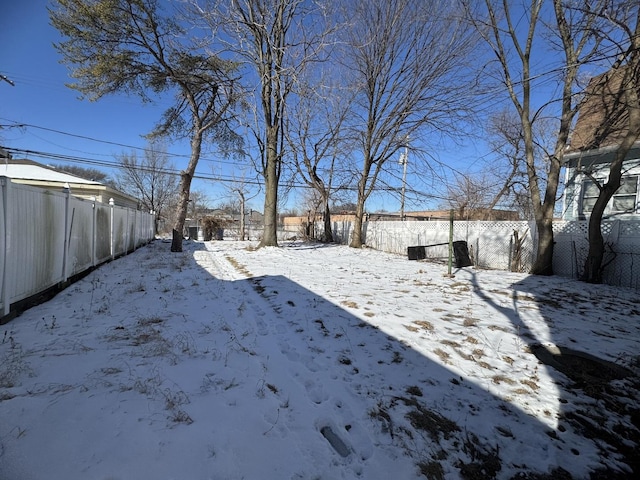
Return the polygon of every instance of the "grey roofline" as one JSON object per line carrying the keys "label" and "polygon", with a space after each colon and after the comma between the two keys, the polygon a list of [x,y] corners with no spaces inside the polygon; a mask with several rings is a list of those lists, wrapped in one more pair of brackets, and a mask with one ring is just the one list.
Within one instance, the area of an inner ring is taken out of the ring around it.
{"label": "grey roofline", "polygon": [[[619,145],[610,145],[603,147],[593,149],[581,151],[574,151],[569,153],[565,153],[563,157],[563,163],[566,163],[574,159],[579,158],[589,157],[601,155],[609,153],[614,152],[619,148]],[[640,149],[640,140],[634,143],[631,149]]]}

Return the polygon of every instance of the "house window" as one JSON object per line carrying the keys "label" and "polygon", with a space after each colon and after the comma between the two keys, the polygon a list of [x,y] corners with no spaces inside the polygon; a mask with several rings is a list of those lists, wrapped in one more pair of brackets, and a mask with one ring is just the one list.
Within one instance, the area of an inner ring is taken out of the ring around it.
{"label": "house window", "polygon": [[598,197],[599,193],[599,189],[597,185],[591,180],[586,180],[583,183],[582,213],[585,214],[591,213]]}
{"label": "house window", "polygon": [[614,212],[635,212],[637,199],[638,187],[638,175],[633,176],[626,176],[621,179],[621,185],[612,198],[611,210]]}
{"label": "house window", "polygon": [[[638,200],[638,180],[640,176],[634,175],[632,176],[626,176],[621,179],[621,185],[612,198],[607,206],[605,213],[635,213]],[[591,213],[598,197],[600,191],[597,185],[591,180],[587,180],[583,182],[583,192],[581,213],[586,214]]]}

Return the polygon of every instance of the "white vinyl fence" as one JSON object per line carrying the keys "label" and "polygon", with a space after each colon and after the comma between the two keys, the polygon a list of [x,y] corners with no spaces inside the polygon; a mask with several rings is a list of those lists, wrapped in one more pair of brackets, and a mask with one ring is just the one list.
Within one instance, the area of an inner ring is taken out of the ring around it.
{"label": "white vinyl fence", "polygon": [[66,192],[45,190],[11,182],[9,178],[0,176],[0,319],[9,315],[12,305],[55,287],[63,285],[71,278],[106,261],[125,254],[154,239],[154,215],[140,211],[77,198]]}
{"label": "white vinyl fence", "polygon": [[[532,230],[535,226],[525,222],[503,221],[455,221],[453,227],[453,241],[467,241],[471,259],[477,267],[507,270],[527,271],[532,265],[534,250]],[[426,259],[443,260],[448,258],[450,225],[449,221],[368,221],[364,227],[364,240],[367,246],[375,249],[393,253],[406,254],[408,246],[425,246]],[[346,238],[343,233],[343,226],[339,225],[341,239]],[[517,244],[513,236],[518,238]]]}
{"label": "white vinyl fence", "polygon": [[[472,262],[478,267],[511,271],[528,272],[535,261],[537,234],[535,222],[493,221],[454,221],[453,241],[467,241]],[[448,256],[448,245],[438,245],[449,242],[449,221],[369,221],[364,224],[364,241],[367,246],[378,250],[406,255],[409,246],[425,246],[426,259],[445,260]],[[605,259],[604,282],[611,285],[627,287],[640,290],[640,221],[624,220],[603,221],[602,228],[608,252]],[[588,250],[588,221],[558,221],[553,224],[555,242],[553,264],[555,274],[579,279]],[[345,244],[349,243],[352,232],[352,222],[345,221],[332,223],[333,233],[336,241]]]}

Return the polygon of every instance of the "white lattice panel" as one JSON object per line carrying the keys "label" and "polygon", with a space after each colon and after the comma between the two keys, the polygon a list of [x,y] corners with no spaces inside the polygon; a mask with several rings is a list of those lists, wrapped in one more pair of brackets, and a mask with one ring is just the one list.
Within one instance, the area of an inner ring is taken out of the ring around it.
{"label": "white lattice panel", "polygon": [[620,237],[640,237],[640,221],[620,221]]}
{"label": "white lattice panel", "polygon": [[572,221],[570,222],[555,222],[553,225],[553,229],[554,233],[560,233],[574,235],[587,235],[588,229],[588,223],[585,221]]}
{"label": "white lattice panel", "polygon": [[[480,267],[507,270],[511,268],[513,256],[516,250],[514,244],[514,230],[522,240],[521,256],[518,268],[521,272],[529,272],[535,258],[537,235],[534,223],[523,222],[455,221],[454,226],[454,241],[466,241],[474,264]],[[369,247],[406,256],[408,246],[423,246],[449,242],[449,221],[422,221],[390,222],[378,221],[365,223],[365,242]],[[605,283],[640,289],[640,221],[614,220],[603,222],[602,230],[606,243],[613,248],[616,257],[604,272]],[[578,278],[582,272],[588,251],[588,221],[557,221],[553,226],[555,242],[553,264],[554,271],[557,275]],[[334,222],[334,233],[341,243],[350,242],[352,226],[351,222]],[[448,245],[428,247],[425,252],[428,259],[441,260],[448,257]],[[614,256],[608,253],[607,261]]]}

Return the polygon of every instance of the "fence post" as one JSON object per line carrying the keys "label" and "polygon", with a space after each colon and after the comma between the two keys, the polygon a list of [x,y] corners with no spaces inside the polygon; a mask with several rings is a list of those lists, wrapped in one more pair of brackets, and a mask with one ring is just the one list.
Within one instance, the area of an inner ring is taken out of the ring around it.
{"label": "fence post", "polygon": [[128,208],[126,211],[126,223],[124,235],[124,243],[125,241],[124,249],[124,253],[125,255],[129,253],[130,241],[130,232],[131,226],[130,215],[130,211]]}
{"label": "fence post", "polygon": [[447,276],[452,278],[452,267],[453,245],[453,232],[454,214],[454,210],[451,208],[449,218],[449,248],[448,265],[448,269]]}
{"label": "fence post", "polygon": [[115,243],[114,234],[114,207],[115,203],[113,198],[109,198],[110,214],[110,250],[111,260],[115,259],[115,251],[114,253],[115,248],[114,241]]}
{"label": "fence post", "polygon": [[66,282],[68,278],[68,253],[70,241],[69,216],[70,188],[68,183],[64,183],[63,192],[65,195],[64,228],[63,257],[63,270],[62,272],[63,282]]}
{"label": "fence post", "polygon": [[91,198],[92,204],[92,235],[91,258],[91,266],[94,267],[96,266],[96,257],[97,235],[97,213],[96,202],[97,200],[95,196]]}
{"label": "fence post", "polygon": [[[514,237],[512,234],[509,239],[509,248],[508,263],[508,267],[507,271],[514,271],[513,268],[513,259],[514,251],[513,253],[514,247]],[[515,229],[514,231],[514,236],[517,231]]]}
{"label": "fence post", "polygon": [[0,176],[0,185],[2,192],[2,209],[0,223],[3,223],[2,253],[3,257],[2,268],[2,288],[0,292],[0,298],[2,301],[2,317],[7,316],[10,312],[10,305],[12,294],[9,288],[8,281],[8,260],[14,256],[9,254],[11,246],[11,240],[9,231],[10,215],[10,210],[9,206],[10,200],[10,193],[11,181],[8,177]]}

